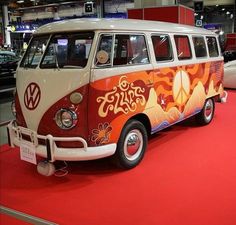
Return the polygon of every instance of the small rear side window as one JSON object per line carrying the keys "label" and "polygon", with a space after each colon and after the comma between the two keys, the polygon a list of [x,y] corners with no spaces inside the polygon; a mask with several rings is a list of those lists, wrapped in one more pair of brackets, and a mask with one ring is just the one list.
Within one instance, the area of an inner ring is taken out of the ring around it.
{"label": "small rear side window", "polygon": [[217,45],[217,41],[215,37],[207,37],[207,44],[209,52],[209,56],[211,57],[215,57],[219,56],[219,53]]}
{"label": "small rear side window", "polygon": [[206,47],[205,42],[203,37],[194,37],[193,38],[192,37],[194,46],[195,52],[195,54],[197,58],[206,57],[207,55]]}
{"label": "small rear side window", "polygon": [[155,54],[156,60],[157,62],[166,61],[172,60],[173,58],[172,50],[170,40],[168,35],[153,35],[152,37],[152,41]]}
{"label": "small rear side window", "polygon": [[192,57],[192,55],[189,41],[188,36],[176,35],[174,37],[177,50],[178,58],[180,60],[184,60],[191,59]]}

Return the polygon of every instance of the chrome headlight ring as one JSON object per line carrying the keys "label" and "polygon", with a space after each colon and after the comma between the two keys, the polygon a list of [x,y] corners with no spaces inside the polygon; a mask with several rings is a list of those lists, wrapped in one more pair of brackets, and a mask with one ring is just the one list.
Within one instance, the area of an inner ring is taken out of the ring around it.
{"label": "chrome headlight ring", "polygon": [[77,125],[78,120],[77,115],[73,110],[63,108],[59,110],[58,110],[56,114],[54,119],[58,127],[60,127],[62,129],[70,129]]}

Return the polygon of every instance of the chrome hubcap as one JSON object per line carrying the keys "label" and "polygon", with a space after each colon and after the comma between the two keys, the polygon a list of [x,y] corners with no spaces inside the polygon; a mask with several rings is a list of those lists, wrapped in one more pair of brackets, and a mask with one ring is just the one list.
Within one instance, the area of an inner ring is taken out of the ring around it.
{"label": "chrome hubcap", "polygon": [[206,120],[209,121],[211,120],[213,111],[213,103],[211,99],[209,100],[207,100],[205,107],[205,114],[204,112]]}
{"label": "chrome hubcap", "polygon": [[134,160],[138,158],[142,150],[143,144],[143,138],[142,134],[139,130],[135,129],[135,130],[130,131],[126,137],[124,144],[124,151],[125,155],[128,160]]}

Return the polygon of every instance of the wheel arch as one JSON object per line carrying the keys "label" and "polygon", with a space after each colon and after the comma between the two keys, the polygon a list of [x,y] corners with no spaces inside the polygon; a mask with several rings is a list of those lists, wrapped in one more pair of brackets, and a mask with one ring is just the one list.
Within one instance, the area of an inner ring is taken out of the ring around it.
{"label": "wheel arch", "polygon": [[[212,120],[214,116],[215,110],[215,101],[214,97],[210,97],[206,99],[204,105],[202,109],[199,113],[195,115],[196,122],[200,125],[208,125]],[[208,101],[211,100],[210,102]]]}
{"label": "wheel arch", "polygon": [[151,124],[149,119],[147,115],[143,113],[138,113],[140,114],[135,114],[137,115],[133,116],[130,118],[129,119],[126,123],[130,121],[131,120],[136,120],[142,123],[146,129],[148,136],[152,135],[151,134]]}

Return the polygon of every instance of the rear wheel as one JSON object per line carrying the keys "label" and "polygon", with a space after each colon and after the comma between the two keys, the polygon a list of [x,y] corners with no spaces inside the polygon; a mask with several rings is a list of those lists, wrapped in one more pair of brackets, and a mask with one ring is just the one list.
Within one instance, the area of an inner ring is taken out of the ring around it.
{"label": "rear wheel", "polygon": [[115,163],[120,167],[126,169],[130,169],[138,165],[142,159],[144,155],[147,145],[147,139],[148,141],[147,133],[146,129],[142,123],[136,120],[131,120],[126,123],[126,124],[122,130],[117,146],[116,152],[114,156]]}
{"label": "rear wheel", "polygon": [[210,98],[206,100],[203,108],[200,113],[199,112],[196,116],[196,121],[201,125],[205,125],[209,124],[212,120],[214,116],[215,107],[215,103],[213,99],[211,98]]}

